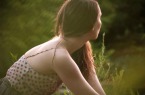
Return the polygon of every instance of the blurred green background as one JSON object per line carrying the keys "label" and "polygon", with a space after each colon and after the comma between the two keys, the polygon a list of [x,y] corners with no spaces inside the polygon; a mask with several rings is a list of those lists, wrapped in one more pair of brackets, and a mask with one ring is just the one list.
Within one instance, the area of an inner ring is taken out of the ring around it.
{"label": "blurred green background", "polygon": [[[97,2],[99,2],[102,12],[102,23],[103,23],[100,35],[96,41],[92,41],[94,51],[94,55],[96,55],[96,61],[99,63],[96,71],[98,71],[98,75],[104,86],[107,95],[138,95],[144,95],[145,85],[145,0],[101,0]],[[0,78],[5,76],[7,69],[13,64],[15,60],[25,53],[26,51],[34,46],[44,42],[50,39],[54,34],[54,29],[55,19],[57,12],[64,0],[0,0],[0,44],[1,42],[0,49]],[[105,38],[102,43],[102,34],[105,33]],[[124,94],[118,94],[121,92],[128,92]],[[102,44],[105,44],[105,47],[102,47]],[[125,88],[122,91],[121,88]]]}

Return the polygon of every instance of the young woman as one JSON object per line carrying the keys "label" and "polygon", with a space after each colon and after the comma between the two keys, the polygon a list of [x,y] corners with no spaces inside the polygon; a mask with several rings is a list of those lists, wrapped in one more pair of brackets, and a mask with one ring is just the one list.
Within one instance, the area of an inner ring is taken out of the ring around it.
{"label": "young woman", "polygon": [[0,87],[0,95],[50,95],[54,93],[59,86],[63,83],[76,95],[106,95],[99,81],[95,71],[94,64],[94,59],[93,59],[91,46],[88,40],[93,40],[97,38],[101,27],[101,11],[97,1],[93,0],[67,0],[62,6],[59,11],[56,20],[57,20],[56,27],[56,36],[52,39],[33,48],[28,51],[17,61],[9,68],[5,77],[1,80]]}

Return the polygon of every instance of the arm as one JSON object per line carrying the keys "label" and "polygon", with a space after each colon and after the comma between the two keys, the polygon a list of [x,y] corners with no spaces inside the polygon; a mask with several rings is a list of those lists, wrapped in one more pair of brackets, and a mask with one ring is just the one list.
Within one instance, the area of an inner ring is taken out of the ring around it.
{"label": "arm", "polygon": [[106,95],[100,83],[96,73],[95,68],[93,68],[93,72],[91,76],[89,77],[88,81],[89,83],[95,90],[96,91],[101,95]]}
{"label": "arm", "polygon": [[78,67],[71,57],[70,56],[66,50],[59,50],[59,52],[58,50],[54,60],[53,67],[54,70],[62,80],[69,89],[76,95],[99,95],[88,83],[84,78],[81,73]]}

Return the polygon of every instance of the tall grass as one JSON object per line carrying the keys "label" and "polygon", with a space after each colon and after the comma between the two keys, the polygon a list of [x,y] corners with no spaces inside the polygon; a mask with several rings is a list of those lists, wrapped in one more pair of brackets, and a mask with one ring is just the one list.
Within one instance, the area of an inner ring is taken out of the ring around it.
{"label": "tall grass", "polygon": [[103,35],[102,44],[101,48],[99,52],[95,53],[96,59],[95,61],[97,66],[96,70],[97,74],[97,76],[98,76],[105,91],[107,95],[139,95],[138,93],[134,93],[136,92],[132,90],[131,87],[128,87],[128,83],[126,83],[126,82],[123,77],[124,77],[124,73],[125,71],[124,69],[118,70],[117,67],[112,67],[114,66],[112,62],[110,60],[111,55],[113,52],[114,51],[110,51],[106,52],[105,50],[105,46],[104,44],[105,32]]}

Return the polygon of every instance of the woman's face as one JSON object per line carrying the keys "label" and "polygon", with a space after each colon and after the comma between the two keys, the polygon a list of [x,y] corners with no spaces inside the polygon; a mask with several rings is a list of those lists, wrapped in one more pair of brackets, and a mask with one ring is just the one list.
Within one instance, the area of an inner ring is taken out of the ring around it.
{"label": "woman's face", "polygon": [[97,39],[99,33],[101,28],[102,23],[101,20],[101,16],[102,14],[99,4],[97,3],[98,14],[96,23],[95,24],[92,30],[92,37],[93,35],[92,39]]}

